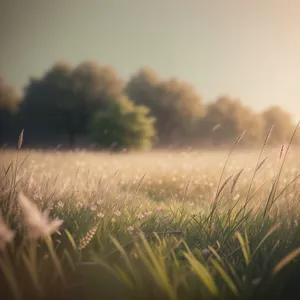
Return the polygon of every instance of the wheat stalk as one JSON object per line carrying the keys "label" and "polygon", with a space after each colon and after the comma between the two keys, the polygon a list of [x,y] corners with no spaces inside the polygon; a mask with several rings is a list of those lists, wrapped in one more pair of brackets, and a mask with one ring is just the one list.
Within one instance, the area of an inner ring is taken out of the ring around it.
{"label": "wheat stalk", "polygon": [[18,143],[18,150],[20,150],[22,146],[23,142],[24,133],[24,129],[23,128],[19,136]]}
{"label": "wheat stalk", "polygon": [[84,237],[80,240],[78,249],[81,250],[87,247],[88,245],[95,235],[98,229],[99,224],[98,226],[98,224],[96,225],[90,229]]}
{"label": "wheat stalk", "polygon": [[233,179],[233,182],[231,188],[231,192],[232,194],[235,189],[237,183],[240,177],[240,176],[244,169],[241,169],[235,176]]}

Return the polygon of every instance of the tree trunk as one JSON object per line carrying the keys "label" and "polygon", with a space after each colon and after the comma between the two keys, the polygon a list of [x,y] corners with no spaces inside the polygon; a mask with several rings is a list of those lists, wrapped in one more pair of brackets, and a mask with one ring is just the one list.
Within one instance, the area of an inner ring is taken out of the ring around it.
{"label": "tree trunk", "polygon": [[3,146],[4,142],[4,136],[5,126],[5,122],[4,118],[5,116],[4,111],[3,113],[0,109],[0,146]]}
{"label": "tree trunk", "polygon": [[69,131],[68,134],[69,143],[69,147],[72,149],[74,148],[76,140],[75,135],[75,133],[71,131]]}
{"label": "tree trunk", "polygon": [[3,134],[4,136],[3,130],[2,121],[0,118],[0,147],[2,147],[4,143],[4,141]]}

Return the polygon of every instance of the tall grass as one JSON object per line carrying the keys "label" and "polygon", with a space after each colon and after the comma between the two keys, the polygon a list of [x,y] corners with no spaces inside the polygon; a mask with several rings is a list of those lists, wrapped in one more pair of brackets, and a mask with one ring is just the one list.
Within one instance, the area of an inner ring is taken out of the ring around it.
{"label": "tall grass", "polygon": [[[294,278],[299,277],[300,232],[298,224],[300,208],[298,197],[300,190],[297,183],[299,175],[291,140],[286,149],[291,148],[290,161],[286,152],[282,159],[279,149],[273,152],[267,147],[268,134],[256,161],[254,153],[241,153],[238,149],[239,138],[225,160],[225,165],[220,165],[222,153],[196,153],[126,154],[108,156],[104,154],[73,152],[73,153],[22,151],[23,131],[16,152],[1,150],[0,196],[3,225],[0,229],[0,299],[133,299],[290,299],[289,292],[300,293],[300,289]],[[38,231],[24,213],[20,200],[22,195],[41,212],[42,223],[48,225],[56,218],[63,220],[63,224],[55,231],[48,230]],[[15,232],[14,237],[5,239],[4,225]],[[40,236],[33,235],[29,230],[35,230]],[[268,150],[268,159],[261,159]],[[49,210],[49,216],[42,214],[45,210]]]}

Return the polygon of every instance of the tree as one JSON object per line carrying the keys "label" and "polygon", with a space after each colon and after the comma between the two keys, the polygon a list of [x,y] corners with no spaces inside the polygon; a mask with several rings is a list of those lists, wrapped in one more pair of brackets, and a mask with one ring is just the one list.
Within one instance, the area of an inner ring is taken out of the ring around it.
{"label": "tree", "polygon": [[119,97],[123,94],[124,84],[123,80],[121,79],[113,68],[109,66],[103,66],[95,62],[91,61],[85,61],[77,66],[74,70],[73,75],[74,85],[74,89],[77,95],[87,104],[90,111],[94,112],[95,109],[106,108],[107,104],[110,100],[115,99]]}
{"label": "tree", "polygon": [[59,133],[62,131],[68,134],[70,145],[73,145],[74,141],[74,135],[81,129],[85,112],[80,101],[76,101],[77,99],[74,92],[72,79],[73,69],[71,65],[65,62],[58,62],[45,73],[43,77],[39,79],[35,78],[32,79],[25,89],[25,94],[23,103],[21,108],[22,114],[22,119],[24,126],[27,130],[28,134],[39,134],[42,136],[46,136],[50,133]]}
{"label": "tree", "polygon": [[[292,115],[283,109],[279,106],[272,106],[262,112],[262,116],[265,121],[265,131],[267,131],[274,125],[272,132],[269,139],[268,144],[272,145],[281,144],[288,142],[294,130],[296,125],[293,121]],[[296,138],[297,139],[298,135]]]}
{"label": "tree", "polygon": [[25,123],[34,130],[38,129],[43,132],[63,132],[68,136],[69,144],[72,148],[76,141],[76,137],[80,134],[86,133],[88,121],[92,114],[99,109],[103,109],[111,99],[118,96],[122,91],[123,87],[122,82],[113,70],[109,67],[90,62],[84,62],[80,64],[75,68],[67,63],[61,62],[54,65],[42,78],[31,80],[25,91],[25,97],[22,111],[25,118]]}
{"label": "tree", "polygon": [[145,149],[150,148],[152,139],[155,135],[154,125],[153,127],[154,118],[148,116],[149,110],[143,106],[135,106],[127,97],[123,96],[118,100],[110,102],[109,108],[105,111],[100,111],[94,114],[89,127],[90,129],[90,136],[96,143],[105,148],[110,147],[118,150],[126,148],[135,149]]}
{"label": "tree", "polygon": [[200,135],[203,139],[211,141],[216,144],[224,144],[233,143],[242,132],[246,130],[247,132],[241,143],[251,145],[261,142],[263,138],[264,122],[260,115],[254,112],[250,107],[244,106],[240,100],[227,95],[222,95],[214,102],[209,103],[207,106],[205,118],[200,123]]}
{"label": "tree", "polygon": [[202,99],[193,86],[186,82],[173,78],[162,82],[157,87],[157,99],[159,99],[160,105],[160,110],[157,114],[157,129],[160,135],[160,139],[169,143],[173,143],[175,141],[181,140],[182,142],[187,141],[191,138],[198,120],[204,116],[205,112],[205,108],[202,102]]}
{"label": "tree", "polygon": [[18,111],[18,107],[21,100],[21,97],[17,90],[13,87],[5,82],[5,81],[1,76],[0,78],[0,144],[4,143],[3,142],[4,134],[6,130],[9,130],[9,128],[12,124],[12,115],[16,114]]}
{"label": "tree", "polygon": [[184,81],[173,78],[163,81],[162,82],[153,70],[145,68],[142,68],[135,74],[131,78],[127,84],[125,91],[128,96],[137,104],[141,104],[149,107],[152,116],[156,117],[156,125],[155,125],[160,144],[164,144],[171,143],[178,140],[182,140],[189,136],[192,132],[196,122],[204,113],[204,106],[201,98],[194,88],[194,87]]}
{"label": "tree", "polygon": [[125,88],[125,92],[136,104],[141,105],[152,106],[152,109],[155,109],[155,103],[157,102],[155,98],[156,97],[155,92],[156,87],[159,83],[159,77],[152,69],[148,68],[141,68],[138,72],[133,75],[128,82]]}

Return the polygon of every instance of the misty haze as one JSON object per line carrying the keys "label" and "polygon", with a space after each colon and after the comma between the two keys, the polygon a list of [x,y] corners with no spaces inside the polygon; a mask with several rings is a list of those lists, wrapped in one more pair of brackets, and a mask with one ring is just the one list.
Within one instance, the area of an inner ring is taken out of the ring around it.
{"label": "misty haze", "polygon": [[0,282],[0,299],[108,299],[298,299],[300,294],[299,284],[300,250],[299,160],[300,138],[299,118],[300,106],[300,5],[297,1],[261,0],[245,1],[197,0],[127,0],[48,0],[0,0]]}

